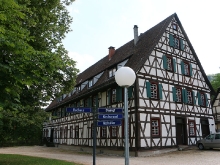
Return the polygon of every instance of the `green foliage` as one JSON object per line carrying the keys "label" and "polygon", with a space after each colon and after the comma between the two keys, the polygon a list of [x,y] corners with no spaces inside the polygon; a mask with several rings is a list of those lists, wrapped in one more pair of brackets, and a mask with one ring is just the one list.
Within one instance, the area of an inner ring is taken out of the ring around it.
{"label": "green foliage", "polygon": [[62,45],[62,40],[70,30],[70,24],[72,20],[66,8],[66,5],[70,5],[74,0],[43,0],[0,0],[0,7],[0,88],[1,92],[0,99],[0,145],[6,142],[25,141],[36,140],[41,133],[42,125],[47,116],[42,108],[50,99],[62,94],[68,92],[74,87],[76,76],[79,71],[75,67],[76,62],[68,57],[68,53]]}
{"label": "green foliage", "polygon": [[211,84],[213,87],[216,93],[217,91],[220,86],[220,73],[217,74],[213,75],[211,82]]}
{"label": "green foliage", "polygon": [[81,165],[79,164],[59,160],[43,158],[27,156],[20,155],[4,154],[0,154],[0,164],[9,165]]}

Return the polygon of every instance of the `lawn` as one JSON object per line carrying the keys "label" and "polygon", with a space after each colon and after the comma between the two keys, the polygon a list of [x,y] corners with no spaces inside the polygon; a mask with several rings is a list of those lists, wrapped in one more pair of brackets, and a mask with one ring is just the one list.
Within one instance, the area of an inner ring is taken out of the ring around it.
{"label": "lawn", "polygon": [[80,164],[69,162],[59,160],[43,158],[28,156],[19,155],[5,154],[0,154],[0,165],[83,165],[81,164]]}

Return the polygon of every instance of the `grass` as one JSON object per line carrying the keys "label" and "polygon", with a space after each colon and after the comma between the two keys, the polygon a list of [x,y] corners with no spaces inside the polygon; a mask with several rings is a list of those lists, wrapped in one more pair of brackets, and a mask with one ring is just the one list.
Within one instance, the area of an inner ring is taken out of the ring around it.
{"label": "grass", "polygon": [[81,165],[83,164],[79,164],[71,162],[64,161],[60,160],[52,159],[43,158],[28,156],[19,155],[5,154],[0,154],[0,165]]}

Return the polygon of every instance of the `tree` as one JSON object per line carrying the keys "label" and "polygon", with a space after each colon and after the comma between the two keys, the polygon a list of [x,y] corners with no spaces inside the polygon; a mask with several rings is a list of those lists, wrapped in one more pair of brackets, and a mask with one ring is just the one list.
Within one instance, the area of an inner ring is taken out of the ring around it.
{"label": "tree", "polygon": [[216,92],[217,90],[220,86],[220,73],[216,73],[218,74],[213,75],[211,82],[211,84]]}
{"label": "tree", "polygon": [[65,34],[71,31],[70,26],[72,20],[66,8],[70,4],[75,0],[0,0],[0,60],[0,89],[1,93],[0,98],[0,141],[11,141],[16,138],[23,140],[31,137],[26,137],[28,131],[37,132],[41,129],[42,123],[46,116],[42,108],[48,101],[64,93],[68,93],[74,86],[76,77],[79,71],[75,67],[76,62],[68,57],[68,53],[62,44],[62,40],[65,38]]}

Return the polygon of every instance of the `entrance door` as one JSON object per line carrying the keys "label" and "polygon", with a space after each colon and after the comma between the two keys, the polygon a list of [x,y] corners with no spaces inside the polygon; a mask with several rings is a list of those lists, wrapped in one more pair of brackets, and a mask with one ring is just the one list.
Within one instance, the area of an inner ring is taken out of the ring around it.
{"label": "entrance door", "polygon": [[187,144],[186,135],[187,137],[186,130],[186,126],[185,119],[183,118],[176,118],[176,141],[177,145],[185,145]]}
{"label": "entrance door", "polygon": [[210,134],[209,125],[208,119],[201,119],[201,123],[202,135],[203,138],[209,135]]}
{"label": "entrance door", "polygon": [[50,140],[50,142],[53,142],[54,136],[54,129],[51,129]]}

